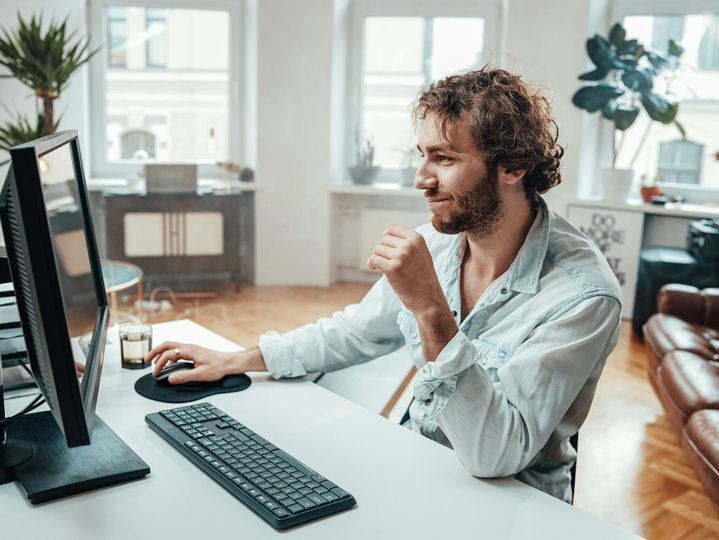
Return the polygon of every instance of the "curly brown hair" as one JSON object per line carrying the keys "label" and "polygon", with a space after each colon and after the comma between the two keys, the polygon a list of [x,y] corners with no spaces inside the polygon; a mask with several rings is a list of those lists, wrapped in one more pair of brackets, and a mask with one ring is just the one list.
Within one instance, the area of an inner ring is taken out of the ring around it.
{"label": "curly brown hair", "polygon": [[437,115],[442,135],[447,138],[447,124],[467,119],[475,146],[492,170],[500,163],[510,171],[526,169],[523,184],[528,197],[545,192],[561,182],[560,161],[565,149],[557,143],[559,130],[552,113],[549,100],[517,76],[501,69],[485,68],[447,77],[430,85],[428,89],[421,93],[415,108],[415,119],[423,120],[429,112]]}

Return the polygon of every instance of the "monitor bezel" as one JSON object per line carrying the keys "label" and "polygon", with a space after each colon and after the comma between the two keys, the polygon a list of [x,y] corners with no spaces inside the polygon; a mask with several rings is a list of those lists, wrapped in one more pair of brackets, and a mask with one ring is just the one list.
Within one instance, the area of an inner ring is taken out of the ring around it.
{"label": "monitor bezel", "polygon": [[[62,132],[11,148],[12,170],[4,190],[13,188],[16,198],[17,210],[21,219],[33,298],[24,298],[25,293],[16,290],[23,328],[28,336],[28,309],[35,309],[41,324],[42,352],[28,345],[33,372],[39,372],[38,362],[49,362],[52,374],[52,383],[58,410],[53,410],[54,415],[64,433],[69,447],[90,444],[90,435],[95,418],[95,409],[104,358],[105,344],[109,319],[109,312],[87,189],[76,130]],[[82,383],[78,383],[74,361],[73,344],[69,333],[55,253],[37,159],[63,146],[70,145],[80,209],[84,223],[84,233],[98,307],[91,342],[89,346]],[[6,235],[11,270],[17,271],[13,264],[16,255]],[[46,358],[32,358],[41,354]],[[34,306],[26,305],[29,299]]]}

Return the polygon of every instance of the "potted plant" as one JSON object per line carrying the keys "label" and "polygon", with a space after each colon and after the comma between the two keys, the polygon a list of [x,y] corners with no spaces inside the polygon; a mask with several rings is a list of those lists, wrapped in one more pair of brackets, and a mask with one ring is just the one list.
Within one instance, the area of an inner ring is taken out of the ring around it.
{"label": "potted plant", "polygon": [[401,154],[400,185],[405,186],[412,187],[419,162],[418,150],[415,144],[410,144],[403,148],[396,148],[395,151]]}
{"label": "potted plant", "polygon": [[355,184],[360,184],[364,185],[371,184],[378,173],[380,168],[373,165],[374,153],[375,150],[374,145],[369,139],[365,139],[361,146],[357,140],[357,161],[356,165],[348,167],[348,171]]}
{"label": "potted plant", "polygon": [[[683,47],[674,40],[669,40],[666,53],[645,47],[635,39],[626,39],[626,31],[618,22],[611,29],[607,38],[597,34],[586,41],[587,54],[596,68],[579,76],[580,80],[593,82],[584,85],[574,94],[572,101],[574,105],[591,113],[601,112],[602,117],[613,123],[612,168],[602,170],[604,199],[625,201],[629,195],[634,175],[632,167],[640,149],[635,152],[627,169],[617,168],[617,156],[624,140],[625,131],[632,126],[643,107],[651,120],[663,124],[674,124],[685,138],[684,128],[676,119],[679,103],[669,89],[671,78],[664,93],[660,93],[654,85],[659,75],[677,69],[679,58],[683,52]],[[640,142],[639,149],[649,133],[647,128]]]}
{"label": "potted plant", "polygon": [[660,184],[664,179],[662,175],[657,175],[653,180],[649,180],[646,175],[642,175],[640,186],[640,194],[643,202],[647,203],[651,202],[653,197],[657,197],[662,195],[663,191]]}
{"label": "potted plant", "polygon": [[10,75],[0,75],[4,78],[14,77],[33,90],[36,99],[42,103],[42,113],[37,113],[37,124],[33,127],[27,117],[19,114],[12,120],[0,127],[0,147],[6,150],[11,147],[55,132],[59,122],[54,119],[54,104],[68,84],[71,75],[97,53],[99,48],[89,52],[89,38],[75,38],[75,32],[67,30],[67,16],[60,24],[52,20],[43,30],[43,17],[34,15],[26,22],[18,12],[18,28],[9,31],[3,27],[0,39],[0,64],[10,71]]}

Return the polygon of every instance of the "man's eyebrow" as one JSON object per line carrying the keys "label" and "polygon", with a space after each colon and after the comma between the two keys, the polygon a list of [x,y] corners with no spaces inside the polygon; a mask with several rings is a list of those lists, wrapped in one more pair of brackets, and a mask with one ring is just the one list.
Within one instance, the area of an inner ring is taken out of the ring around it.
{"label": "man's eyebrow", "polygon": [[[462,153],[461,150],[449,143],[445,144],[439,145],[434,145],[427,147],[426,151],[427,153],[438,152],[445,152]],[[417,144],[417,149],[422,152],[421,148]]]}

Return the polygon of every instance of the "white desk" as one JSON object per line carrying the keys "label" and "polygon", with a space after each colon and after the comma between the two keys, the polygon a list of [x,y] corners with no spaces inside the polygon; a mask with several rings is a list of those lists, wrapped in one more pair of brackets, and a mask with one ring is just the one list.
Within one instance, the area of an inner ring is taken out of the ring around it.
{"label": "white desk", "polygon": [[[151,475],[144,479],[102,489],[35,506],[29,504],[16,484],[0,485],[0,537],[9,539],[34,538],[112,540],[230,538],[253,540],[265,538],[340,539],[462,538],[509,539],[600,539],[637,537],[512,479],[482,480],[469,476],[449,449],[400,427],[308,381],[273,381],[267,375],[253,374],[253,385],[245,392],[212,396],[207,400],[352,493],[359,503],[354,509],[279,533],[183,457],[145,424],[143,415],[173,406],[141,398],[132,389],[135,379],[146,373],[120,369],[117,334],[113,332],[113,345],[108,347],[97,409],[104,421],[151,466]],[[238,346],[188,320],[155,325],[154,340],[181,339],[224,350],[236,350]],[[8,400],[8,414],[16,412],[28,399]]]}

